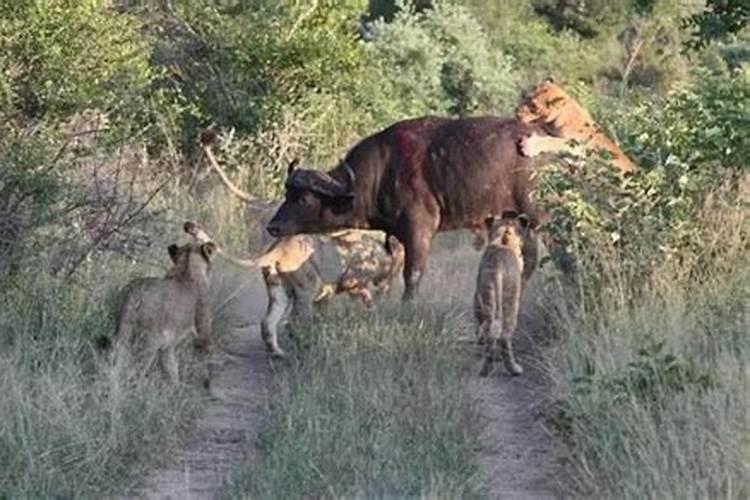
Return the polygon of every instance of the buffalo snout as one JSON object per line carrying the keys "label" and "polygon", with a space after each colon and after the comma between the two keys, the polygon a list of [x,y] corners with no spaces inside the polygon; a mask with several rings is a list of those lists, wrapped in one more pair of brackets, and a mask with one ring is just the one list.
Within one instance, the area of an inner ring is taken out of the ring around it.
{"label": "buffalo snout", "polygon": [[305,232],[299,223],[299,216],[293,212],[293,206],[283,203],[276,213],[271,219],[266,226],[267,232],[274,238],[293,235],[301,232]]}

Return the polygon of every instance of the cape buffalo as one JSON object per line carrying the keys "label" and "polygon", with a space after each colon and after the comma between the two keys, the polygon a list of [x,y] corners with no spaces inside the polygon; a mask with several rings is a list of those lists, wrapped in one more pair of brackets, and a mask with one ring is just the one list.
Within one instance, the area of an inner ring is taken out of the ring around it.
{"label": "cape buffalo", "polygon": [[[267,226],[268,232],[275,237],[300,233],[318,233],[343,228],[377,229],[396,236],[404,245],[406,253],[404,301],[413,298],[423,273],[435,232],[465,228],[479,230],[488,216],[511,210],[527,214],[532,228],[536,229],[544,220],[544,214],[529,200],[530,178],[529,159],[520,152],[519,143],[533,132],[530,127],[515,120],[488,116],[458,119],[428,116],[398,122],[356,144],[338,166],[326,173],[314,170],[289,168],[284,201]],[[527,245],[534,261],[536,244]]]}

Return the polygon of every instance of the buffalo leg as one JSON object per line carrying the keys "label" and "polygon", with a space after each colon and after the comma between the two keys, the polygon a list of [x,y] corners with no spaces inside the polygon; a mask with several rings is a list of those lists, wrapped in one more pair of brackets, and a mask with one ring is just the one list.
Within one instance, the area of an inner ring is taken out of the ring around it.
{"label": "buffalo leg", "polygon": [[159,365],[164,376],[170,383],[176,385],[179,381],[179,369],[174,346],[170,345],[160,350],[158,356]]}
{"label": "buffalo leg", "polygon": [[415,297],[426,266],[431,245],[431,242],[434,231],[421,228],[412,223],[403,240],[405,248],[405,263],[403,275],[405,284],[405,290],[403,296],[403,301],[410,301]]}

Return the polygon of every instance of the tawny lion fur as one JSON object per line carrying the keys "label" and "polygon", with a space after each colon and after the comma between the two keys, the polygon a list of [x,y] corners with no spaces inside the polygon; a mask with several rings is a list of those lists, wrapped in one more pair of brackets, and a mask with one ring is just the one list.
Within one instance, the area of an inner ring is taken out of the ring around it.
{"label": "tawny lion fur", "polygon": [[[201,361],[205,362],[212,345],[211,319],[208,301],[210,262],[215,250],[215,245],[209,242],[201,244],[191,243],[180,246],[173,244],[167,248],[174,266],[163,278],[153,277],[139,278],[131,281],[121,290],[115,314],[116,330],[111,340],[105,337],[99,339],[100,346],[106,348],[113,344],[116,369],[120,370],[126,366],[131,356],[144,374],[157,360],[164,375],[172,384],[179,381],[179,371],[175,348],[189,336],[194,336],[194,347],[201,352]],[[210,380],[210,369],[204,382],[208,384]]]}
{"label": "tawny lion fur", "polygon": [[515,360],[512,347],[512,336],[517,325],[523,282],[522,234],[525,229],[524,216],[507,215],[499,218],[490,218],[487,222],[490,240],[481,258],[477,275],[476,289],[474,297],[474,312],[479,340],[487,344],[487,354],[481,375],[491,374],[493,362],[501,355],[509,372],[514,375],[522,374],[522,368]]}
{"label": "tawny lion fur", "polygon": [[[218,245],[217,253],[237,265],[244,267],[258,267],[262,271],[268,295],[268,310],[261,323],[262,337],[269,352],[278,357],[285,355],[278,343],[278,326],[290,316],[299,321],[309,321],[313,315],[313,306],[327,302],[335,295],[346,292],[353,298],[359,298],[368,308],[374,304],[369,288],[370,283],[374,286],[377,294],[388,292],[395,277],[401,272],[404,262],[404,247],[394,236],[384,242],[382,233],[373,231],[348,230],[324,235],[311,235],[303,234],[281,238],[274,242],[264,254],[255,259],[239,259],[228,254]],[[213,242],[212,238],[194,222],[187,222],[184,229],[199,242]]]}
{"label": "tawny lion fur", "polygon": [[[588,112],[582,107],[559,86],[551,80],[547,80],[532,90],[515,109],[516,118],[524,124],[541,127],[551,136],[534,135],[520,144],[524,154],[532,157],[545,152],[566,152],[579,155],[583,152],[600,153],[603,149],[612,156],[611,163],[623,173],[634,171],[635,166],[619,146],[603,133]],[[571,147],[570,141],[577,143],[579,147]]]}

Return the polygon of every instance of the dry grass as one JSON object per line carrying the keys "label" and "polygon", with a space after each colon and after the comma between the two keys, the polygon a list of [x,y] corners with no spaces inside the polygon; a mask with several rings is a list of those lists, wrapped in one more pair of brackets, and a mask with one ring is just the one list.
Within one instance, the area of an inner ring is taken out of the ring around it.
{"label": "dry grass", "polygon": [[272,405],[267,427],[262,431],[258,460],[240,475],[235,485],[236,496],[255,498],[301,498],[307,495],[336,497],[371,496],[412,496],[439,491],[441,497],[454,496],[470,498],[478,495],[477,465],[473,451],[477,445],[480,428],[476,402],[468,390],[470,370],[455,352],[453,311],[428,308],[417,311],[394,304],[369,317],[357,312],[340,312],[300,332],[297,356],[286,378],[287,389]]}
{"label": "dry grass", "polygon": [[164,451],[180,437],[198,408],[199,395],[196,382],[171,389],[158,377],[147,377],[125,384],[111,375],[111,367],[93,345],[94,336],[112,331],[107,302],[100,299],[108,296],[121,270],[102,283],[93,276],[79,276],[86,286],[65,287],[54,280],[41,275],[18,284],[3,295],[0,322],[0,498],[32,498],[94,496],[117,492],[139,478],[144,469],[164,458]]}
{"label": "dry grass", "polygon": [[600,498],[748,498],[750,491],[750,369],[747,361],[750,354],[750,314],[750,270],[748,259],[748,220],[742,207],[725,207],[707,212],[704,220],[696,223],[695,244],[676,260],[660,263],[641,296],[632,296],[632,279],[619,271],[619,262],[608,258],[604,246],[589,253],[588,258],[608,270],[610,278],[586,300],[564,300],[572,296],[584,296],[583,290],[557,294],[550,302],[560,340],[547,354],[555,402],[549,423],[569,447],[574,491]]}
{"label": "dry grass", "polygon": [[[176,389],[165,383],[156,368],[142,378],[126,383],[114,377],[107,358],[95,349],[93,341],[98,335],[112,333],[111,304],[115,292],[134,276],[162,276],[170,264],[166,249],[169,243],[188,241],[180,225],[188,218],[202,218],[217,225],[226,240],[238,242],[246,238],[241,211],[219,191],[197,205],[189,196],[175,200],[156,200],[157,205],[166,206],[162,226],[170,228],[168,233],[151,231],[155,245],[140,255],[136,263],[111,254],[99,254],[83,264],[72,278],[51,277],[46,266],[45,255],[31,256],[29,268],[4,283],[0,296],[0,498],[100,497],[124,492],[137,485],[147,470],[169,458],[170,452],[190,429],[190,425],[205,403],[205,394],[194,371],[192,350],[186,344],[181,351],[182,382]],[[219,272],[212,277],[211,297],[216,333],[221,333],[227,296],[237,292]]]}

